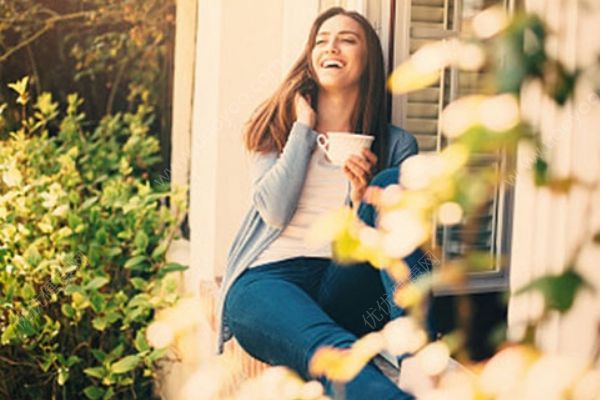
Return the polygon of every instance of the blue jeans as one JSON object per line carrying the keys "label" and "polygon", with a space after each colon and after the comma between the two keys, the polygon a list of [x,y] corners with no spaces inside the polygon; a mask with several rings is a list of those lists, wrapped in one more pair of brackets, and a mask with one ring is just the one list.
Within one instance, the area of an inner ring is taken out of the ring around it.
{"label": "blue jeans", "polygon": [[[380,329],[391,319],[405,313],[390,300],[396,284],[386,273],[375,269],[367,264],[339,267],[331,259],[299,257],[267,264],[247,270],[238,278],[229,291],[225,304],[224,315],[227,324],[242,347],[255,358],[272,365],[284,365],[294,370],[305,379],[313,379],[308,370],[309,362],[317,349],[325,345],[341,348],[348,348],[361,336],[369,332]],[[412,399],[412,396],[402,391],[372,363],[368,363],[357,376],[343,387],[343,395],[347,400],[360,399]],[[398,181],[398,168],[381,171],[370,184],[383,187]],[[425,255],[419,249],[406,259],[412,270],[415,265],[415,273],[422,271]],[[362,204],[358,213],[366,223],[374,225],[375,213],[372,207]],[[340,396],[339,389],[326,379],[320,378],[330,396]]]}

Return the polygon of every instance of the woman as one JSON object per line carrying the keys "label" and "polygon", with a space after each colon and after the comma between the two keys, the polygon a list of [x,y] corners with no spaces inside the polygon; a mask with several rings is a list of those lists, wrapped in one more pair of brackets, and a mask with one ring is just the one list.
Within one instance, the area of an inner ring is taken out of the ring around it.
{"label": "woman", "polygon": [[[318,347],[325,345],[347,348],[360,336],[383,325],[386,320],[366,322],[364,312],[375,307],[386,292],[392,290],[393,282],[368,265],[338,268],[331,259],[331,248],[307,249],[303,239],[311,222],[322,213],[349,204],[357,208],[369,184],[384,186],[398,181],[398,164],[418,150],[413,136],[397,128],[389,127],[386,121],[385,82],[382,53],[378,37],[366,19],[359,14],[334,7],[320,15],[313,24],[305,50],[284,81],[272,96],[258,108],[245,130],[245,143],[253,158],[252,206],[231,248],[223,284],[222,301],[218,316],[224,317],[219,346],[233,334],[248,353],[270,364],[289,366],[306,379],[312,378],[308,371],[309,361]],[[350,158],[342,168],[332,166],[316,143],[316,134],[333,131],[366,133],[376,136],[372,148]],[[413,397],[403,392],[371,362],[344,388],[346,399],[405,399]],[[358,213],[370,224],[374,223],[373,210],[363,205]],[[412,265],[421,255],[416,253],[408,258]],[[333,385],[322,379],[330,395]],[[395,308],[391,312],[392,318],[403,311]]]}

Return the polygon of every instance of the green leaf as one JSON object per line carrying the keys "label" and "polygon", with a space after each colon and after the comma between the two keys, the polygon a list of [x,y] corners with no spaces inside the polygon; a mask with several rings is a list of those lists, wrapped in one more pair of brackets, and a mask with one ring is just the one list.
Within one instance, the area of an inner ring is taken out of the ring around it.
{"label": "green leaf", "polygon": [[138,290],[143,290],[145,287],[147,283],[147,281],[142,278],[136,277],[132,278],[131,277],[130,281],[133,287]]}
{"label": "green leaf", "polygon": [[83,390],[84,394],[88,399],[93,400],[97,400],[101,399],[104,394],[104,389],[100,387],[92,385],[87,387]]}
{"label": "green leaf", "polygon": [[63,303],[61,306],[61,310],[62,314],[68,318],[73,319],[73,318],[76,314],[76,310],[68,303]]}
{"label": "green leaf", "polygon": [[149,240],[148,236],[145,231],[141,230],[139,230],[136,234],[134,241],[135,246],[139,251],[144,252],[145,252],[149,242]]}
{"label": "green leaf", "polygon": [[99,331],[104,331],[106,328],[108,324],[108,322],[105,318],[101,317],[97,317],[92,320],[92,325],[94,328],[95,329]]}
{"label": "green leaf", "polygon": [[84,286],[85,289],[88,290],[98,289],[106,285],[109,281],[109,279],[105,277],[95,277]]}
{"label": "green leaf", "polygon": [[144,331],[140,330],[138,330],[135,340],[134,344],[136,349],[140,352],[142,352],[146,351],[150,349],[150,347],[146,340]]}
{"label": "green leaf", "polygon": [[13,83],[9,83],[8,86],[11,89],[21,96],[25,94],[27,90],[27,86],[29,81],[29,77],[25,75],[25,77],[18,81]]}
{"label": "green leaf", "polygon": [[66,383],[69,378],[69,372],[68,368],[59,368],[58,371],[57,383],[61,386],[62,386]]}
{"label": "green leaf", "polygon": [[556,310],[562,313],[568,311],[571,307],[578,291],[584,287],[590,287],[583,277],[573,270],[569,269],[560,275],[551,275],[540,277],[516,292],[516,295],[536,290],[540,291],[544,298],[547,309]]}
{"label": "green leaf", "polygon": [[117,374],[121,374],[126,373],[136,368],[140,361],[140,357],[137,355],[130,355],[122,358],[113,364],[112,364],[110,368],[111,372]]}
{"label": "green leaf", "polygon": [[107,400],[112,399],[114,395],[114,391],[113,387],[109,387],[104,395],[103,400]]}
{"label": "green leaf", "polygon": [[87,375],[95,378],[102,379],[106,374],[106,370],[102,367],[94,367],[92,368],[85,368],[83,372]]}
{"label": "green leaf", "polygon": [[147,257],[144,255],[140,255],[129,259],[124,265],[123,268],[128,269],[130,269],[140,264],[145,261],[146,261]]}
{"label": "green leaf", "polygon": [[103,363],[105,360],[107,355],[106,354],[106,353],[100,350],[96,349],[92,349],[91,352],[95,359],[101,363]]}
{"label": "green leaf", "polygon": [[151,362],[154,362],[162,358],[167,355],[169,351],[169,347],[167,347],[160,349],[156,349],[154,350],[148,355],[147,360]]}
{"label": "green leaf", "polygon": [[539,157],[535,160],[534,167],[534,178],[536,186],[542,186],[548,183],[548,168],[549,168],[548,164],[542,157],[538,156]]}
{"label": "green leaf", "polygon": [[154,249],[151,255],[151,259],[157,260],[163,256],[166,253],[169,243],[167,240],[164,240]]}
{"label": "green leaf", "polygon": [[171,272],[184,271],[188,269],[188,267],[180,264],[178,263],[172,262],[167,264],[159,270],[158,275],[161,278],[165,276],[167,274]]}

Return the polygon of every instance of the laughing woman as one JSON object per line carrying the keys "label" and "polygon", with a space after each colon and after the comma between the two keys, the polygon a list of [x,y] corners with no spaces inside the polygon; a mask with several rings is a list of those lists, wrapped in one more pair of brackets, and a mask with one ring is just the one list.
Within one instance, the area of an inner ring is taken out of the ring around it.
{"label": "laughing woman", "polygon": [[[376,327],[365,323],[363,315],[394,286],[390,278],[366,264],[340,268],[332,261],[331,246],[309,250],[303,240],[312,222],[322,214],[347,204],[358,207],[368,185],[386,186],[398,181],[398,167],[404,159],[417,152],[417,143],[411,135],[386,123],[385,82],[382,51],[377,35],[367,20],[359,14],[334,7],[320,15],[314,22],[304,51],[286,78],[272,96],[257,109],[245,129],[245,145],[253,157],[252,205],[230,250],[219,311],[222,320],[219,346],[233,335],[247,352],[256,358],[270,364],[290,367],[306,379],[312,379],[308,369],[311,357],[320,346],[349,347],[361,336],[384,325],[384,319]],[[317,134],[334,131],[355,132],[376,136],[372,148],[352,157],[340,168],[332,165],[316,143]],[[369,363],[344,389],[346,399],[411,399],[410,395],[402,391],[373,363]],[[363,204],[358,213],[369,224],[374,225],[374,212]],[[423,254],[417,251],[407,258],[408,265],[415,265]],[[333,394],[333,384],[321,378],[329,394]],[[389,315],[398,317],[403,311],[392,306]]]}

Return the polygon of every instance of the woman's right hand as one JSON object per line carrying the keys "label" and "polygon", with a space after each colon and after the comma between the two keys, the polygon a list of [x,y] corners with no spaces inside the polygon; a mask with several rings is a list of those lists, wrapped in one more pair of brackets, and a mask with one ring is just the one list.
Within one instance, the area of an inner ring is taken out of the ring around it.
{"label": "woman's right hand", "polygon": [[297,93],[294,99],[295,112],[296,116],[296,121],[304,124],[313,129],[316,123],[316,114],[315,110],[311,107],[310,103],[310,99]]}

